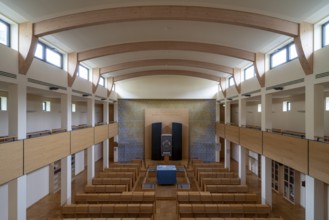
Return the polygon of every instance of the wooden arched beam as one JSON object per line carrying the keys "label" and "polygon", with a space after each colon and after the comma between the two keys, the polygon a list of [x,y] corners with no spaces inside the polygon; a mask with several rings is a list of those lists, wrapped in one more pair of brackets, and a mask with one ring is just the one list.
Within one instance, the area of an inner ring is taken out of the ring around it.
{"label": "wooden arched beam", "polygon": [[112,8],[90,11],[67,15],[46,20],[35,23],[34,30],[34,34],[37,36],[43,36],[67,30],[95,25],[110,23],[147,20],[185,20],[209,22],[223,23],[255,28],[285,35],[293,37],[298,36],[298,25],[297,23],[282,19],[255,13],[217,8],[193,6],[175,6],[136,6],[116,8]]}
{"label": "wooden arched beam", "polygon": [[233,80],[235,85],[235,87],[239,95],[241,92],[241,69],[239,68],[234,68]]}
{"label": "wooden arched beam", "polygon": [[93,69],[92,70],[92,91],[94,95],[98,87],[100,78],[100,68],[95,68]]}
{"label": "wooden arched beam", "polygon": [[254,63],[254,66],[256,74],[257,79],[259,83],[262,88],[265,87],[265,54],[261,53],[256,53],[256,59]]}
{"label": "wooden arched beam", "polygon": [[125,74],[120,76],[114,77],[114,82],[120,81],[132,78],[140,77],[144,76],[163,75],[179,75],[195,77],[201,78],[218,82],[220,81],[220,77],[217,77],[213,75],[196,72],[192,71],[176,70],[153,70],[149,71],[146,71],[136,72],[128,74]]}
{"label": "wooden arched beam", "polygon": [[107,80],[107,89],[108,87],[107,94],[108,99],[109,98],[112,92],[114,85],[114,78],[112,77],[108,77]]}
{"label": "wooden arched beam", "polygon": [[255,53],[249,51],[220,45],[195,42],[175,41],[148,41],[146,42],[137,42],[114,45],[97,48],[85,51],[78,53],[78,61],[80,62],[104,56],[117,54],[129,52],[146,51],[155,50],[180,50],[202,52],[209,53],[228,56],[236,58],[253,62],[255,61]]}
{"label": "wooden arched beam", "polygon": [[148,60],[140,60],[122,63],[116,64],[109,66],[101,68],[100,74],[118,71],[132,68],[150,66],[160,66],[164,65],[175,66],[185,66],[194,67],[212,70],[214,71],[223,72],[229,74],[233,74],[233,68],[227,66],[215,64],[214,63],[204,62],[192,60],[170,59],[152,59]]}

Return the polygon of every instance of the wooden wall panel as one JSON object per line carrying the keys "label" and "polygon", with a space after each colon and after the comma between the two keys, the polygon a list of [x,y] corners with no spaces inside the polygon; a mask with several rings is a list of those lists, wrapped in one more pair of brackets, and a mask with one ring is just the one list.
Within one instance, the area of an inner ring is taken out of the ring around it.
{"label": "wooden wall panel", "polygon": [[11,180],[23,175],[23,141],[16,141],[14,142],[0,144],[0,185],[1,185]]}
{"label": "wooden wall panel", "polygon": [[328,143],[324,143],[312,141],[310,141],[309,144],[309,175],[326,183],[329,184],[329,145]]}
{"label": "wooden wall panel", "polygon": [[60,133],[41,137],[24,140],[24,173],[26,174],[32,171],[45,166],[66,156],[70,155],[70,135],[69,131],[64,133]]}
{"label": "wooden wall panel", "polygon": [[221,123],[216,123],[216,134],[220,137],[225,138],[225,124]]}
{"label": "wooden wall panel", "polygon": [[109,125],[102,125],[100,126],[96,126],[94,129],[95,134],[94,143],[95,144],[99,143],[109,138],[108,133],[109,135],[108,129],[109,131]]}
{"label": "wooden wall panel", "polygon": [[117,122],[109,124],[109,129],[108,133],[109,132],[108,134],[109,138],[115,137],[118,133],[118,123]]}
{"label": "wooden wall panel", "polygon": [[185,159],[189,159],[189,110],[187,109],[145,109],[145,150],[144,148],[145,159],[151,159],[151,136],[152,130],[151,132],[152,123],[157,122],[162,122],[163,129],[163,133],[171,133],[171,126],[172,122],[182,123],[182,131],[183,129],[182,136],[182,156],[183,160]]}
{"label": "wooden wall panel", "polygon": [[276,161],[286,165],[303,173],[308,175],[308,140],[291,137],[273,133],[263,132],[263,154],[268,157]]}
{"label": "wooden wall panel", "polygon": [[263,148],[262,146],[263,142],[262,137],[263,139],[262,131],[256,130],[257,129],[240,128],[240,145],[248,149],[257,153],[262,154],[263,152]]}
{"label": "wooden wall panel", "polygon": [[81,129],[72,131],[71,134],[71,154],[78,152],[87,148],[93,145],[94,143],[94,128],[84,128],[86,129]]}
{"label": "wooden wall panel", "polygon": [[240,135],[239,132],[239,127],[230,125],[225,125],[225,138],[232,142],[237,143],[235,144],[239,144]]}

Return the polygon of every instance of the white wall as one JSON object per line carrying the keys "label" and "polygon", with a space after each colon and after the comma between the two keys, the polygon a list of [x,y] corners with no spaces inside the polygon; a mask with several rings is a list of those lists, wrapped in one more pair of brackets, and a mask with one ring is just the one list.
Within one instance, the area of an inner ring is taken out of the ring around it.
{"label": "white wall", "polygon": [[249,154],[248,160],[249,158],[249,170],[253,173],[258,176],[258,154],[252,151],[249,151],[249,152],[248,156]]}
{"label": "white wall", "polygon": [[231,158],[236,161],[238,162],[239,160],[239,146],[236,144],[232,142],[231,143]]}
{"label": "white wall", "polygon": [[76,104],[76,112],[72,112],[72,125],[74,125],[87,124],[88,120],[87,107],[87,103],[85,102],[74,102],[72,103]]}
{"label": "white wall", "polygon": [[246,107],[246,124],[248,125],[261,126],[261,112],[258,112],[258,104],[260,104],[260,102],[247,102]]}
{"label": "white wall", "polygon": [[95,147],[95,153],[94,158],[95,156],[94,160],[95,158],[95,162],[102,158],[102,152],[103,154],[102,147],[102,143],[98,143],[100,144],[96,144]]}
{"label": "white wall", "polygon": [[45,196],[49,194],[49,166],[46,166],[42,168],[31,173],[27,175],[27,207],[29,207],[39,200],[41,199]]}
{"label": "white wall", "polygon": [[83,171],[85,167],[84,158],[84,150],[81,151],[76,153],[75,156],[75,175],[77,175]]}
{"label": "white wall", "polygon": [[299,202],[301,206],[305,208],[306,202],[306,187],[303,187],[302,185],[302,181],[305,181],[305,175],[301,173],[300,174],[300,200]]}
{"label": "white wall", "polygon": [[4,219],[2,220],[8,219],[8,184],[5,184],[0,186],[0,219]]}

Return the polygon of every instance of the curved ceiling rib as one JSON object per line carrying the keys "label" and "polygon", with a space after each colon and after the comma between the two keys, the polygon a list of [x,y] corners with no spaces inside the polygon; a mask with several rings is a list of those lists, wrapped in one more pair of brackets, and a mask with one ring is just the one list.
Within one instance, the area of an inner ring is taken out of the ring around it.
{"label": "curved ceiling rib", "polygon": [[252,52],[235,48],[213,44],[200,43],[196,42],[170,41],[151,41],[147,42],[140,42],[128,43],[116,45],[107,46],[93,49],[78,53],[78,62],[80,62],[104,56],[111,55],[128,52],[132,52],[150,50],[180,50],[195,51],[223,55],[233,57],[240,59],[249,61],[254,62],[256,54]]}
{"label": "curved ceiling rib", "polygon": [[116,64],[109,66],[101,68],[100,72],[101,74],[118,71],[132,68],[148,66],[158,66],[165,65],[180,66],[184,66],[202,68],[230,74],[233,74],[233,68],[226,66],[216,64],[207,62],[196,61],[192,60],[168,59],[152,59],[148,60],[140,60]]}
{"label": "curved ceiling rib", "polygon": [[149,71],[146,71],[136,72],[119,76],[114,77],[114,82],[115,82],[132,78],[145,76],[164,75],[180,75],[193,77],[197,77],[214,81],[218,82],[220,81],[220,77],[218,77],[211,75],[208,74],[191,71],[177,70],[153,70]]}
{"label": "curved ceiling rib", "polygon": [[193,6],[134,6],[130,7],[113,8],[90,11],[67,15],[37,22],[34,25],[34,35],[38,37],[76,28],[108,23],[147,20],[185,20],[224,23],[248,27],[264,30],[289,36],[294,37],[298,36],[299,25],[297,23],[265,15],[248,12],[225,9]]}

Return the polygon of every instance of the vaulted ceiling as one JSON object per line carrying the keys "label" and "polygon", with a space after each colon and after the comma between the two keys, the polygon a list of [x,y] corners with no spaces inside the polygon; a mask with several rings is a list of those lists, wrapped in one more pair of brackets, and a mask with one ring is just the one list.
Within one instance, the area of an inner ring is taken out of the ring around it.
{"label": "vaulted ceiling", "polygon": [[256,53],[267,53],[280,44],[294,38],[298,35],[298,25],[303,22],[315,23],[329,12],[329,2],[324,0],[278,0],[274,1],[266,0],[144,0],[68,0],[31,0],[27,1],[15,0],[0,0],[0,13],[19,23],[30,22],[34,23],[34,35],[54,45],[68,54],[77,53],[77,60],[92,68],[100,68],[100,73],[107,77],[114,77],[114,81],[125,80],[137,76],[176,74],[186,76],[199,77],[210,80],[217,80],[221,77],[226,77],[232,74],[235,68],[242,68],[254,62]]}

